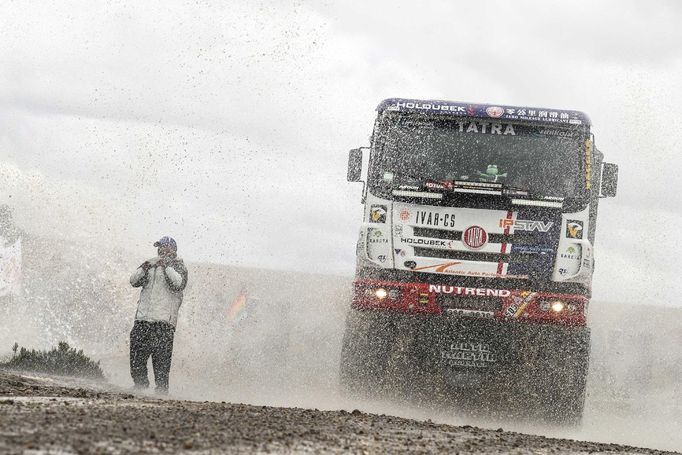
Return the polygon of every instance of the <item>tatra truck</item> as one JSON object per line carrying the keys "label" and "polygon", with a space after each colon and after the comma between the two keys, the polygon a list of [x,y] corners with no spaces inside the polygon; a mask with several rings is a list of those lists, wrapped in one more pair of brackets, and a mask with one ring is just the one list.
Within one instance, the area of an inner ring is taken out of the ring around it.
{"label": "tatra truck", "polygon": [[534,411],[537,418],[559,424],[579,425],[582,417],[590,350],[590,330],[586,319],[595,262],[594,246],[599,198],[616,196],[618,167],[605,161],[595,144],[588,116],[580,111],[411,99],[386,99],[379,104],[369,147],[350,150],[347,180],[363,183],[364,214],[357,246],[357,267],[341,351],[340,382],[346,392],[364,396],[389,387],[411,397],[461,396],[490,397]]}

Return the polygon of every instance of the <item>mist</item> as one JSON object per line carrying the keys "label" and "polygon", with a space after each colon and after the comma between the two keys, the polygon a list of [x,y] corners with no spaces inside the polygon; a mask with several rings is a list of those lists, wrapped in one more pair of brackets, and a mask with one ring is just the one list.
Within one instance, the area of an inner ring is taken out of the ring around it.
{"label": "mist", "polygon": [[[425,7],[390,2],[335,4],[295,2],[174,3],[166,7],[68,2],[55,5],[5,4],[0,22],[0,204],[10,208],[23,248],[21,291],[1,301],[0,356],[10,356],[12,344],[43,349],[65,340],[100,362],[111,385],[129,388],[128,346],[139,291],[129,286],[128,278],[142,261],[156,254],[151,244],[163,235],[173,235],[189,268],[189,281],[177,328],[171,378],[172,397],[331,409],[359,409],[451,423],[499,427],[550,435],[680,450],[682,347],[682,283],[670,257],[682,222],[682,181],[677,176],[682,71],[680,5],[674,1],[549,4],[537,1],[472,3],[429,2]],[[461,415],[451,409],[423,409],[379,402],[356,403],[339,395],[339,358],[355,263],[355,245],[361,217],[360,186],[345,182],[348,149],[368,145],[378,101],[393,96],[580,109],[592,117],[597,147],[620,166],[619,196],[600,204],[593,297],[588,317],[593,336],[584,426],[579,430],[550,429],[529,423]],[[250,298],[243,315],[231,322],[225,312],[242,291]]]}
{"label": "mist", "polygon": [[[679,449],[682,441],[676,429],[682,417],[679,378],[682,353],[679,331],[682,309],[593,301],[588,315],[592,331],[592,346],[585,413],[582,429],[568,430],[498,416],[472,415],[447,406],[419,407],[380,400],[359,402],[343,396],[339,390],[339,363],[344,324],[350,300],[352,277],[238,267],[205,263],[189,263],[189,285],[180,311],[171,374],[171,396],[179,399],[220,401],[324,409],[356,409],[446,423],[509,429],[552,436],[636,445],[669,450]],[[14,342],[30,348],[48,348],[63,340],[84,350],[92,358],[100,361],[110,383],[127,391],[132,385],[128,366],[129,339],[139,291],[124,285],[140,259],[128,251],[32,236],[25,240],[24,275],[25,294],[5,304],[7,318],[0,328],[0,355],[7,357]],[[249,297],[243,313],[231,321],[227,310],[242,291]]]}

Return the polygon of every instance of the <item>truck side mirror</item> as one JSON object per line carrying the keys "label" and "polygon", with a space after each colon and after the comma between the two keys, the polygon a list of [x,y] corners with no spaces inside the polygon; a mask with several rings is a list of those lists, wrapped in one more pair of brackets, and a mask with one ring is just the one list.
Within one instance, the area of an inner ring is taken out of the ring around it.
{"label": "truck side mirror", "polygon": [[361,182],[362,164],[362,160],[363,156],[362,149],[352,149],[349,153],[348,166],[347,177],[347,181],[352,182]]}
{"label": "truck side mirror", "polygon": [[618,165],[611,163],[603,163],[602,175],[601,184],[601,195],[604,197],[615,197],[617,192],[618,170]]}

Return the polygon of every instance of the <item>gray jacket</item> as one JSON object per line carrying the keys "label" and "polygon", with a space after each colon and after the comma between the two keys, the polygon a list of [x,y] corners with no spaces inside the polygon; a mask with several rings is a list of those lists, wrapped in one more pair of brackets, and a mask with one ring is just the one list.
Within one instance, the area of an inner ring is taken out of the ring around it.
{"label": "gray jacket", "polygon": [[170,260],[167,266],[157,265],[160,259],[156,257],[147,261],[149,267],[146,271],[141,265],[130,278],[130,282],[133,287],[142,287],[135,319],[146,321],[160,321],[167,322],[176,327],[178,312],[183,300],[183,291],[187,283],[188,273],[182,259],[176,257]]}

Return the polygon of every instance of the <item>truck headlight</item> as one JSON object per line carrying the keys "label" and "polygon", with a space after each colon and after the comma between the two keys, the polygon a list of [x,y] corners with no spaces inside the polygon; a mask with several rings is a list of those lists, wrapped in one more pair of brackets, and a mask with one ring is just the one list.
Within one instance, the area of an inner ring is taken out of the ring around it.
{"label": "truck headlight", "polygon": [[388,295],[388,293],[386,289],[382,288],[377,288],[374,293],[376,297],[380,300],[381,300],[385,299]]}
{"label": "truck headlight", "polygon": [[550,303],[552,311],[559,313],[563,311],[565,307],[565,305],[562,301],[558,300],[555,300]]}

